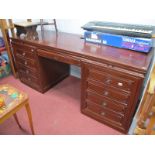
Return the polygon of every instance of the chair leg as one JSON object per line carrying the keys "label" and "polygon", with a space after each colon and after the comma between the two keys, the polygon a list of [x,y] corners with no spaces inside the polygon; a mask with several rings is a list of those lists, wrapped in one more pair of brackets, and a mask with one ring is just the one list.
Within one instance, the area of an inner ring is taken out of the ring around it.
{"label": "chair leg", "polygon": [[32,116],[30,107],[28,101],[25,105],[25,106],[27,113],[28,117],[31,130],[32,134],[35,135],[34,129],[33,126]]}
{"label": "chair leg", "polygon": [[20,124],[16,113],[12,116],[14,116],[15,120],[17,123],[20,129],[22,129],[22,128]]}
{"label": "chair leg", "polygon": [[153,113],[153,115],[150,119],[149,123],[146,129],[146,134],[151,135],[153,130],[153,128],[155,124],[155,115]]}

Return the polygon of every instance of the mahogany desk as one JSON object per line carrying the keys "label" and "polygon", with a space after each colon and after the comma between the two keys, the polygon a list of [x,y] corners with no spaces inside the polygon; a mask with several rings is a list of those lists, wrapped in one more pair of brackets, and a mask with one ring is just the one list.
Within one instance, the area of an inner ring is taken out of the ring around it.
{"label": "mahogany desk", "polygon": [[152,58],[153,51],[146,55],[146,54],[131,51],[102,45],[97,45],[89,43],[85,43],[78,35],[63,33],[57,33],[48,31],[40,34],[38,41],[26,40],[15,37],[10,39],[13,47],[13,52],[15,59],[15,61],[20,80],[34,89],[43,93],[60,81],[69,76],[69,65],[72,64],[81,67],[81,112],[88,116],[112,127],[124,133],[128,132],[131,123],[138,104],[138,99],[143,85],[143,81],[149,68]]}

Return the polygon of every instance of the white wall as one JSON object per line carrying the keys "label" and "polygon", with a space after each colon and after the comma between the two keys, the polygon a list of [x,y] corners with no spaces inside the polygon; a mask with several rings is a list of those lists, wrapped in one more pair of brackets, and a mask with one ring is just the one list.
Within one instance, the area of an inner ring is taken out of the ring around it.
{"label": "white wall", "polygon": [[[97,20],[95,19],[57,19],[57,26],[59,31],[63,32],[79,34],[83,34],[83,31],[81,27],[85,24],[90,21],[92,21]],[[112,17],[106,17],[102,19],[97,19],[98,20],[103,21],[120,22],[125,23],[138,24],[155,25],[155,18],[154,20],[152,19],[139,19],[141,18],[136,19],[135,17],[135,19],[120,17],[121,18],[116,17],[118,18]],[[53,29],[52,28],[51,26],[49,26],[45,28],[49,29]],[[49,20],[44,20],[47,21],[51,21]]]}
{"label": "white wall", "polygon": [[[103,18],[97,19],[99,18],[95,19],[96,18],[92,19],[91,18],[87,19],[59,19],[55,20],[57,21],[57,26],[59,31],[63,32],[79,34],[83,34],[83,30],[81,29],[81,25],[82,26],[88,22],[90,21],[97,20],[103,21],[120,22],[125,23],[138,24],[155,25],[155,17],[153,17],[153,15],[150,15],[149,18],[144,18],[140,17],[134,18],[128,17],[129,15],[127,17],[121,16],[110,16],[106,15],[106,17],[104,14]],[[26,21],[26,19],[14,19],[13,22],[17,22]],[[46,30],[47,29],[53,30],[53,26],[46,26]],[[33,19],[33,21],[40,21],[37,19]],[[45,18],[45,21],[50,21],[50,22],[52,21],[48,19],[46,20]],[[152,18],[150,17],[152,16]]]}

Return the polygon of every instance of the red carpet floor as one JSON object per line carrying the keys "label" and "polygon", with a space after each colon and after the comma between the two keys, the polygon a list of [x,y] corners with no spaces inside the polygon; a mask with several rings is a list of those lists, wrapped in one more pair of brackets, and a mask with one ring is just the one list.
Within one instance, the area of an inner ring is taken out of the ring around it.
{"label": "red carpet floor", "polygon": [[[102,135],[109,134],[111,135],[122,134],[117,131],[109,127],[90,118],[80,113],[80,80],[74,77],[69,77],[48,91],[44,95],[34,90],[20,82],[19,80],[14,78],[13,76],[9,76],[0,80],[0,84],[10,84],[28,93],[30,101],[31,110],[33,116],[34,128],[37,135],[94,135]],[[0,135],[23,135],[31,134],[25,108],[23,108],[17,113],[20,123],[24,130],[19,129],[13,117],[7,120],[2,124],[0,126]]]}

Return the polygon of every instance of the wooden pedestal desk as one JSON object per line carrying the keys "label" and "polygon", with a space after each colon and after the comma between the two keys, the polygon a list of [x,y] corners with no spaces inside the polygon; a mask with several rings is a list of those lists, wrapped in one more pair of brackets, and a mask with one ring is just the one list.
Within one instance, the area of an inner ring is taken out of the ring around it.
{"label": "wooden pedestal desk", "polygon": [[45,31],[41,33],[40,32],[38,41],[21,39],[17,37],[11,38],[16,67],[17,67],[19,78],[22,82],[38,91],[43,93],[56,84],[68,76],[69,76],[69,65],[72,64],[81,67],[81,112],[86,115],[124,133],[128,132],[133,116],[138,105],[138,100],[143,84],[144,79],[151,63],[153,52],[145,54],[123,49],[116,48],[108,46],[85,43],[83,39],[78,35],[63,33],[57,33],[50,31]]}

